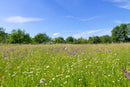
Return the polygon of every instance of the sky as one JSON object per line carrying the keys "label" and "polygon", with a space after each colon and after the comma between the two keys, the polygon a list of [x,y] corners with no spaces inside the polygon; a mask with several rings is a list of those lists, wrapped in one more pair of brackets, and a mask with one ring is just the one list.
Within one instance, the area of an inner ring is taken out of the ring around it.
{"label": "sky", "polygon": [[128,23],[130,22],[130,0],[0,0],[0,27],[1,27],[5,28],[7,33],[12,33],[10,32],[14,29],[19,29],[23,30],[27,33],[29,33],[31,37],[34,37],[36,34],[41,33],[45,33],[49,36],[53,38],[58,37],[62,37],[66,38],[69,36],[73,36],[74,38],[78,38],[82,37],[86,39],[91,36],[111,35],[111,31],[114,27],[123,23],[127,24]]}

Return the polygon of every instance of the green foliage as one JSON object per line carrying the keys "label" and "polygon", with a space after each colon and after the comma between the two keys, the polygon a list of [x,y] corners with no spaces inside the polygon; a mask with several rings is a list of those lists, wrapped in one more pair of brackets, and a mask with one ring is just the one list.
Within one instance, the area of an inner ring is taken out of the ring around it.
{"label": "green foliage", "polygon": [[88,42],[88,43],[93,44],[94,42],[94,41],[93,37],[89,37]]}
{"label": "green foliage", "polygon": [[102,36],[100,37],[101,41],[101,43],[111,43],[112,41],[112,40],[111,36],[107,35]]}
{"label": "green foliage", "polygon": [[65,41],[63,37],[59,37],[55,38],[52,42],[53,43],[65,43]]}
{"label": "green foliage", "polygon": [[23,31],[19,29],[16,31],[17,30],[13,30],[11,34],[9,36],[8,42],[12,44],[20,43],[18,44],[22,43],[26,43],[24,44],[32,42],[31,41],[31,39],[28,33],[27,34]]}
{"label": "green foliage", "polygon": [[78,39],[78,44],[86,44],[87,42],[87,40],[82,38],[82,37]]}
{"label": "green foliage", "polygon": [[48,37],[50,36],[48,36],[44,33],[40,33],[35,36],[33,37],[35,38],[32,38],[33,43],[39,44],[43,43],[47,43],[50,42],[51,39]]}
{"label": "green foliage", "polygon": [[73,40],[73,44],[78,44],[78,40],[74,38]]}
{"label": "green foliage", "polygon": [[7,37],[8,39],[8,34],[4,32],[6,31],[2,28],[0,28],[0,43],[6,43]]}
{"label": "green foliage", "polygon": [[89,37],[88,43],[93,44],[101,43],[101,41],[100,37],[96,36],[92,36],[94,37]]}
{"label": "green foliage", "polygon": [[127,41],[129,33],[129,32],[128,28],[126,24],[121,24],[120,26],[116,26],[111,32],[112,32],[112,38],[113,42],[123,42]]}
{"label": "green foliage", "polygon": [[68,37],[67,37],[65,41],[66,41],[66,43],[72,44],[74,40],[75,39],[71,36],[70,36]]}

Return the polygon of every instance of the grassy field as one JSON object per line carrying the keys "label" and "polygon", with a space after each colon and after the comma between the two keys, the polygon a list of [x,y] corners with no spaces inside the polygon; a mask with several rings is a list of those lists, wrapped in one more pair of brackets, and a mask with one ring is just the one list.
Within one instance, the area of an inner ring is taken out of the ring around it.
{"label": "grassy field", "polygon": [[0,87],[53,87],[130,87],[129,82],[130,84],[130,80],[124,75],[122,68],[130,68],[130,43],[127,43],[123,44],[112,44],[104,45],[100,44],[94,45],[72,45],[68,44],[50,45],[0,45],[0,58],[1,56],[0,63]]}

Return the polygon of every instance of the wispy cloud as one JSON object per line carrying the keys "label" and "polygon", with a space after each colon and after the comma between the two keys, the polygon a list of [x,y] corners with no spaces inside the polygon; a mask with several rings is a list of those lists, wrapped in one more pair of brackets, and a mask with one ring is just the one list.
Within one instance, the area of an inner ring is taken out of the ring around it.
{"label": "wispy cloud", "polygon": [[66,18],[74,18],[76,17],[72,16],[68,15],[70,16],[66,16]]}
{"label": "wispy cloud", "polygon": [[14,16],[12,17],[8,17],[4,19],[6,22],[15,23],[23,23],[37,21],[41,21],[45,19],[41,18],[37,18],[27,17],[18,16]]}
{"label": "wispy cloud", "polygon": [[109,1],[115,3],[116,3],[119,8],[130,9],[130,0],[106,0],[104,1]]}
{"label": "wispy cloud", "polygon": [[95,16],[87,18],[82,18],[71,16],[66,16],[66,18],[67,18],[75,19],[79,21],[83,21],[86,22],[84,21],[89,21],[99,18],[99,16]]}
{"label": "wispy cloud", "polygon": [[93,20],[99,18],[99,16],[95,16],[93,17],[82,19],[79,20],[81,21],[88,21]]}
{"label": "wispy cloud", "polygon": [[95,30],[85,31],[84,32],[78,33],[74,35],[73,36],[73,37],[77,38],[84,37],[82,38],[87,38],[87,39],[91,36],[98,36],[107,35],[111,35],[111,30],[113,29],[99,29]]}
{"label": "wispy cloud", "polygon": [[113,22],[119,24],[126,23],[130,23],[129,21],[127,21],[116,20]]}
{"label": "wispy cloud", "polygon": [[54,33],[53,36],[55,36],[59,35],[59,33]]}

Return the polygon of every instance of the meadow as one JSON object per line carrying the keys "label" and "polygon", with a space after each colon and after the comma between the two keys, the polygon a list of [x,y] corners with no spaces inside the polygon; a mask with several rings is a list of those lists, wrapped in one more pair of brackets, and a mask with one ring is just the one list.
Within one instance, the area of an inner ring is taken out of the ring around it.
{"label": "meadow", "polygon": [[0,87],[130,87],[129,82],[130,84],[130,79],[125,75],[122,69],[130,68],[130,43],[125,43],[123,44],[92,44],[93,45],[88,44],[78,45],[65,44],[41,45],[43,44],[37,45],[5,45],[1,44],[0,47]]}

